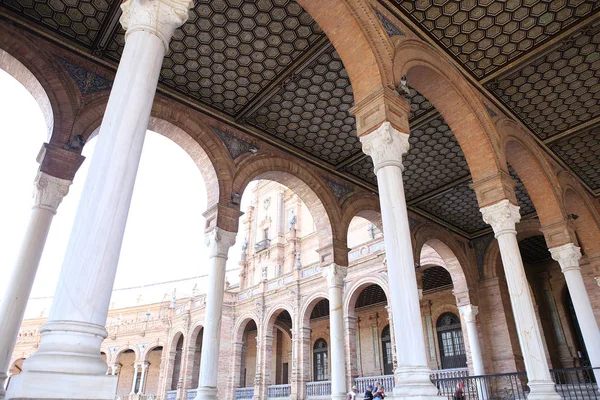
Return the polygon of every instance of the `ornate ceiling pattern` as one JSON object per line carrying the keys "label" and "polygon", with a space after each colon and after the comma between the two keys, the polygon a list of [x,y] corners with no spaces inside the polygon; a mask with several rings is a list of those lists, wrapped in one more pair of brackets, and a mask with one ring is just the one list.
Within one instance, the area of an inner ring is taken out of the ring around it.
{"label": "ornate ceiling pattern", "polygon": [[519,243],[519,247],[523,260],[528,263],[533,264],[545,261],[552,260],[551,255],[548,249],[544,236],[540,235],[536,235],[538,236],[533,236],[520,241]]}
{"label": "ornate ceiling pattern", "polygon": [[422,276],[422,288],[424,292],[448,287],[453,285],[450,273],[444,268],[440,266],[434,266],[424,270]]}
{"label": "ornate ceiling pattern", "polygon": [[375,304],[386,303],[387,299],[384,290],[378,285],[374,284],[365,288],[360,294],[356,301],[355,308],[359,308],[364,307]]}
{"label": "ornate ceiling pattern", "polygon": [[[202,111],[231,122],[312,163],[340,174],[375,192],[377,183],[370,158],[363,155],[356,135],[354,118],[348,111],[353,105],[352,87],[339,56],[318,25],[294,0],[197,0],[188,22],[176,31],[161,71],[159,92],[185,101]],[[600,3],[592,0],[510,0],[503,2],[488,0],[379,0],[380,4],[425,39],[445,50],[501,109],[523,122],[546,146],[555,159],[578,175],[586,185],[600,195],[600,163],[596,156],[600,139]],[[466,161],[453,133],[428,100],[414,89],[407,96],[411,106],[411,147],[404,160],[404,183],[409,207],[470,238],[486,233],[490,228],[481,220]],[[93,55],[116,67],[124,45],[123,32],[118,22],[120,1],[115,0],[0,0],[0,17],[27,26],[34,26],[36,32],[85,56]],[[535,216],[535,209],[518,175],[509,167],[523,216]]]}

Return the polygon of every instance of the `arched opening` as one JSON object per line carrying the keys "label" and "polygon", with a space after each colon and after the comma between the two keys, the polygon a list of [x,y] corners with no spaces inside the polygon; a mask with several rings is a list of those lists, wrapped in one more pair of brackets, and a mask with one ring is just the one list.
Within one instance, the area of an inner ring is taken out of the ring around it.
{"label": "arched opening", "polygon": [[256,374],[258,350],[257,348],[258,342],[258,329],[256,323],[253,319],[250,319],[243,330],[242,339],[242,346],[240,354],[240,380],[235,385],[242,388],[251,387],[254,385]]}
{"label": "arched opening", "polygon": [[170,358],[173,363],[173,368],[168,387],[170,391],[177,390],[178,384],[181,378],[183,364],[183,350],[184,336],[179,333],[178,337],[174,338],[174,345],[171,351]]}
{"label": "arched opening", "polygon": [[203,336],[204,331],[203,328],[199,328],[196,334],[196,337],[194,343],[194,351],[192,357],[192,372],[191,381],[187,389],[193,388],[197,388],[198,386],[202,348]]}
{"label": "arched opening", "polygon": [[384,251],[383,234],[381,230],[381,223],[373,223],[373,219],[367,219],[356,215],[351,221],[348,228],[347,241],[347,246],[350,250],[348,254],[348,261],[351,263],[356,261],[371,254]]}
{"label": "arched opening", "polygon": [[272,333],[272,337],[267,337],[267,349],[265,349],[265,362],[267,366],[271,365],[270,372],[271,370],[270,378],[267,382],[268,385],[289,385],[291,377],[292,347],[291,337],[292,327],[292,319],[290,313],[286,310],[282,310],[273,321],[272,325],[272,331],[267,333]]}
{"label": "arched opening", "polygon": [[388,323],[383,329],[381,335],[382,350],[383,354],[384,375],[392,375],[394,371],[393,370],[393,353],[392,346],[393,346],[391,338],[390,326]]}
{"label": "arched opening", "polygon": [[329,369],[328,346],[326,340],[320,337],[313,345],[313,381],[325,381],[329,380]]}
{"label": "arched opening", "polygon": [[158,396],[160,388],[159,387],[160,372],[163,367],[161,363],[163,351],[163,346],[157,346],[147,353],[146,358],[147,365],[143,385],[140,389],[140,394],[142,393],[148,396]]}
{"label": "arched opening", "polygon": [[116,395],[128,396],[132,389],[132,382],[134,378],[136,355],[135,351],[131,349],[126,349],[115,357],[115,364],[119,365],[117,389]]}
{"label": "arched opening", "polygon": [[440,357],[441,369],[450,369],[463,368],[467,366],[466,354],[460,320],[456,314],[450,312],[446,312],[439,317],[436,323],[436,327],[438,338]]}

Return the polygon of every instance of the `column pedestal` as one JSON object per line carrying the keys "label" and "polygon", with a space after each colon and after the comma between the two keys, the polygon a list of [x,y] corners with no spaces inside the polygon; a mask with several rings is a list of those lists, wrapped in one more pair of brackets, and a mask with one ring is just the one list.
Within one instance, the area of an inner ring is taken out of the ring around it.
{"label": "column pedestal", "polygon": [[396,351],[398,366],[395,371],[396,383],[393,392],[394,399],[446,399],[438,394],[438,389],[430,380],[431,371],[427,364],[418,292],[402,175],[403,168],[402,157],[409,149],[408,134],[400,132],[388,122],[384,122],[379,128],[360,138],[363,145],[363,151],[373,159],[374,171],[377,177],[387,260],[389,284],[392,288],[389,301],[391,306],[394,322],[403,321],[394,325]]}
{"label": "column pedestal", "polygon": [[[579,261],[581,257],[581,253],[580,248],[571,243],[558,247],[549,249],[554,260],[558,261],[565,278],[579,325],[583,336],[592,367],[600,367],[600,333],[582,276]],[[600,370],[594,370],[597,384],[600,383]]]}
{"label": "column pedestal", "polygon": [[556,390],[550,374],[540,330],[538,324],[531,294],[522,261],[516,235],[515,224],[520,220],[519,207],[511,204],[509,200],[504,200],[481,209],[484,221],[492,226],[498,243],[504,269],[520,345],[522,351],[530,389],[528,400],[557,400],[561,399]]}
{"label": "column pedestal", "polygon": [[4,388],[10,361],[17,339],[19,330],[35,278],[44,247],[52,221],[57,209],[63,198],[68,192],[71,181],[57,178],[39,171],[34,182],[34,204],[27,229],[12,273],[0,306],[0,358],[0,399],[4,399],[5,395]]}
{"label": "column pedestal", "polygon": [[16,377],[7,394],[8,399],[114,399],[117,377],[105,375],[108,364],[100,357],[100,349],[103,339],[107,337],[105,325],[138,166],[163,59],[173,32],[188,19],[188,11],[193,5],[192,0],[128,0],[121,4],[123,11],[121,22],[126,30],[126,42],[101,126],[97,143],[74,223],[48,320],[40,330],[42,336],[39,348],[23,365],[23,373]]}
{"label": "column pedestal", "polygon": [[203,332],[203,342],[200,367],[199,384],[195,400],[214,400],[217,396],[217,391],[221,330],[222,310],[225,287],[226,265],[228,250],[235,242],[236,233],[226,231],[216,228],[206,235],[206,244],[209,248],[209,253],[208,290],[206,298],[205,321]]}

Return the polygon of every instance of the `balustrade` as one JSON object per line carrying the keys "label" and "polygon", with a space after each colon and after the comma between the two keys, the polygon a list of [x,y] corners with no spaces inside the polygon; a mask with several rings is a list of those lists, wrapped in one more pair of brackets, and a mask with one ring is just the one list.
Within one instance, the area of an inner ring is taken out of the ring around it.
{"label": "balustrade", "polygon": [[244,387],[242,388],[236,388],[235,392],[235,396],[236,400],[247,399],[252,399],[254,395],[254,387]]}
{"label": "balustrade", "polygon": [[307,397],[309,398],[331,396],[331,381],[317,381],[315,382],[307,382],[306,387]]}
{"label": "balustrade", "polygon": [[365,392],[368,386],[371,385],[374,387],[378,384],[382,384],[385,391],[391,393],[395,385],[394,375],[384,375],[380,376],[359,377],[354,379],[354,384],[357,388],[357,394],[361,394]]}
{"label": "balustrade", "polygon": [[289,384],[280,384],[278,385],[273,385],[267,386],[267,398],[271,399],[278,398],[286,398],[290,396],[291,392],[291,385]]}
{"label": "balustrade", "polygon": [[171,390],[166,392],[166,400],[176,400],[177,394],[177,390]]}

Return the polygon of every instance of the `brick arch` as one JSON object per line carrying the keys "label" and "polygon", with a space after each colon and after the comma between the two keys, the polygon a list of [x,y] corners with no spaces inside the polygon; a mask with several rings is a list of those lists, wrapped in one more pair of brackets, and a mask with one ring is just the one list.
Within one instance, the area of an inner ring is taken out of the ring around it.
{"label": "brick arch", "polygon": [[275,325],[275,322],[278,316],[284,311],[288,312],[292,320],[292,332],[295,327],[293,308],[292,304],[282,303],[276,305],[269,310],[264,321],[265,330],[262,332],[271,332]]}
{"label": "brick arch", "polygon": [[369,286],[376,285],[380,287],[384,292],[389,304],[391,296],[390,292],[389,283],[380,275],[376,275],[374,276],[367,276],[353,282],[349,288],[345,290],[343,302],[343,309],[345,312],[345,316],[355,316],[356,303],[363,290]]}
{"label": "brick arch", "polygon": [[422,265],[424,254],[427,250],[427,246],[433,250],[435,256],[439,257],[443,262],[440,266],[444,267],[451,275],[455,293],[465,298],[461,301],[469,300],[463,304],[468,304],[472,301],[469,289],[476,287],[478,280],[478,272],[474,260],[468,258],[458,241],[448,232],[441,228],[431,224],[425,224],[414,230],[414,244],[415,242],[414,254],[419,255],[419,261]]}
{"label": "brick arch", "polygon": [[504,154],[501,148],[499,136],[492,121],[478,95],[467,81],[451,63],[446,60],[444,55],[437,52],[423,42],[412,39],[407,39],[400,42],[396,49],[394,61],[394,78],[399,81],[402,76],[407,76],[408,84],[426,97],[440,113],[453,131],[465,155],[474,182],[476,183],[497,175],[501,172],[507,172]]}
{"label": "brick arch", "polygon": [[114,356],[112,362],[115,363],[119,362],[119,357],[120,359],[121,354],[128,350],[132,350],[135,354],[135,358],[134,363],[141,360],[141,354],[139,349],[137,345],[125,345],[123,346],[122,346],[116,351]]}
{"label": "brick arch", "polygon": [[253,320],[256,325],[258,330],[260,326],[259,319],[254,313],[250,313],[238,318],[234,325],[233,331],[234,337],[233,343],[241,343],[243,340],[244,332],[248,324]]}
{"label": "brick arch", "polygon": [[232,192],[242,194],[251,181],[261,179],[275,181],[287,187],[300,197],[310,211],[315,222],[319,238],[319,244],[320,248],[330,245],[338,238],[339,234],[334,228],[339,225],[341,211],[331,191],[326,185],[321,177],[314,172],[314,168],[309,168],[298,160],[294,161],[267,154],[246,159],[241,162],[233,179]]}
{"label": "brick arch", "polygon": [[301,309],[300,315],[300,319],[301,327],[310,327],[310,316],[313,310],[317,303],[325,299],[329,300],[328,293],[327,291],[319,291],[314,293],[306,300]]}
{"label": "brick arch", "polygon": [[389,39],[383,30],[373,10],[366,0],[331,0],[324,2],[320,0],[297,0],[298,4],[304,8],[319,25],[323,30],[340,56],[350,78],[354,93],[355,105],[382,87],[393,87],[392,66],[393,47]]}
{"label": "brick arch", "polygon": [[506,160],[514,168],[525,187],[535,207],[537,213],[543,226],[549,225],[566,220],[566,214],[560,196],[560,190],[558,180],[553,173],[553,169],[542,153],[539,147],[526,131],[511,120],[501,119],[496,125],[504,143]]}
{"label": "brick arch", "polygon": [[[51,54],[37,44],[35,40],[28,35],[18,32],[5,23],[0,25],[0,49],[15,59],[28,70],[38,83],[39,86],[22,75],[15,76],[11,71],[7,71],[23,84],[32,94],[44,112],[47,124],[51,118],[52,125],[48,141],[61,147],[69,141],[73,122],[81,101],[81,96],[72,79],[65,74],[64,70]],[[0,53],[0,69],[6,67],[1,62],[3,58]],[[40,88],[45,95],[48,101],[43,100],[43,95],[38,92]]]}
{"label": "brick arch", "polygon": [[198,321],[189,329],[188,334],[188,336],[190,345],[195,345],[195,344],[200,333],[204,329],[204,325],[199,321]]}
{"label": "brick arch", "polygon": [[[218,140],[209,128],[197,118],[181,109],[172,102],[157,98],[154,103],[148,126],[148,129],[165,136],[178,145],[189,155],[198,167],[206,186],[207,200],[207,208],[214,206],[224,197],[229,198],[227,183],[231,181],[233,166],[224,146]],[[108,94],[97,94],[79,113],[73,128],[74,133],[82,134],[86,141],[98,133],[98,129],[102,121],[108,98]]]}
{"label": "brick arch", "polygon": [[357,216],[366,219],[372,223],[383,232],[383,226],[381,216],[379,197],[369,193],[359,193],[352,195],[346,199],[342,205],[342,211],[343,213],[340,224],[340,230],[343,234],[342,238],[344,238],[347,244],[347,239],[349,227],[353,219]]}
{"label": "brick arch", "polygon": [[165,350],[165,345],[158,341],[157,342],[147,347],[144,351],[141,357],[141,361],[146,362],[148,361],[148,358],[151,352],[156,349],[160,347],[162,352],[166,351]]}
{"label": "brick arch", "polygon": [[[577,239],[585,254],[590,258],[600,256],[600,206],[597,201],[592,200],[576,179],[565,171],[563,171],[557,176],[561,184],[563,200],[565,205],[566,211],[571,218],[569,218],[576,231]],[[572,218],[574,213],[578,218]]]}

